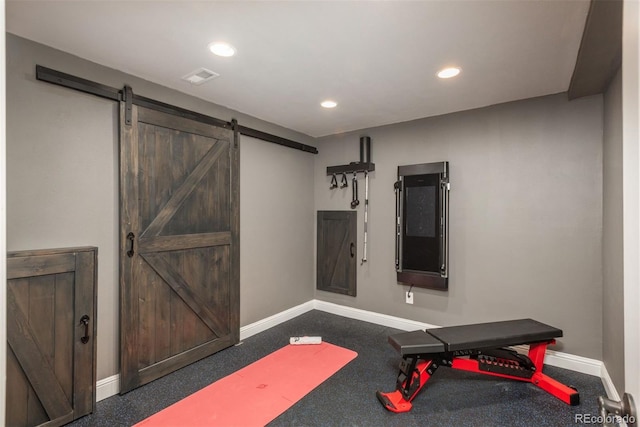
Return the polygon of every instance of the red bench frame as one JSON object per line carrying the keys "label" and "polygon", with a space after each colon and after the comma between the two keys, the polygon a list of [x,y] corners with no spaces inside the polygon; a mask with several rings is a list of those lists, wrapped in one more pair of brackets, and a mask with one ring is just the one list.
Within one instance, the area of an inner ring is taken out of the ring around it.
{"label": "red bench frame", "polygon": [[[577,390],[561,383],[542,372],[545,354],[548,345],[555,344],[555,339],[543,342],[532,343],[527,354],[533,365],[530,378],[488,371],[480,367],[481,361],[467,356],[457,356],[453,353],[446,353],[422,355],[407,355],[403,357],[396,390],[388,393],[376,392],[377,397],[386,409],[392,412],[399,413],[411,411],[412,401],[435,372],[439,366],[448,366],[455,369],[532,383],[571,406],[579,404],[579,394]],[[503,361],[507,364],[512,364],[512,362]]]}

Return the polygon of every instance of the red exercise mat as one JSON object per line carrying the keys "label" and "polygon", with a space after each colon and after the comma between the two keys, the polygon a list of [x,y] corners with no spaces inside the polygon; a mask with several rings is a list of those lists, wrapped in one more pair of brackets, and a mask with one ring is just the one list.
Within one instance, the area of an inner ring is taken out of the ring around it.
{"label": "red exercise mat", "polygon": [[216,426],[264,426],[286,410],[357,356],[357,352],[324,342],[319,345],[288,345],[189,396],[167,408],[138,423],[136,427],[168,426],[175,427]]}

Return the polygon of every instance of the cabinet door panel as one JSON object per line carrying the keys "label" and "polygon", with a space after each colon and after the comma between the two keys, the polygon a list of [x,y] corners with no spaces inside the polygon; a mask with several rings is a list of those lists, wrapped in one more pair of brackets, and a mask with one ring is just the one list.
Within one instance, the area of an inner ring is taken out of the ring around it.
{"label": "cabinet door panel", "polygon": [[356,272],[357,247],[356,243],[357,235],[357,211],[318,211],[317,224],[317,289],[325,291],[344,294],[356,297],[357,279]]}
{"label": "cabinet door panel", "polygon": [[[39,425],[55,426],[62,425],[93,411],[95,400],[95,295],[97,248],[71,248],[50,250],[10,252],[7,257],[7,372],[6,425],[27,427]],[[88,318],[86,328],[81,319]]]}

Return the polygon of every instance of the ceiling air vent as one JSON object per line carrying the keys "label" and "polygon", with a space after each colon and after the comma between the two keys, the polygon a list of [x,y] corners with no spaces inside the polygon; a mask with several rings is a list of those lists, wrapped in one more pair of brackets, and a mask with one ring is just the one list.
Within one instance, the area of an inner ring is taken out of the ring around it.
{"label": "ceiling air vent", "polygon": [[194,85],[200,85],[206,82],[219,76],[220,75],[208,69],[202,68],[193,71],[182,77],[182,79]]}

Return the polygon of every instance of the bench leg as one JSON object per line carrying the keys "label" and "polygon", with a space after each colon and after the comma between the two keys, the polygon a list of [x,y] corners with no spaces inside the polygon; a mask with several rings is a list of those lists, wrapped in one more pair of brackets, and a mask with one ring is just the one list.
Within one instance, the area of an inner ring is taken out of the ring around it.
{"label": "bench leg", "polygon": [[431,360],[419,360],[413,356],[402,361],[400,367],[395,391],[386,393],[377,390],[376,394],[377,398],[387,410],[397,413],[407,412],[411,410],[412,406],[411,402],[437,369],[437,365]]}
{"label": "bench leg", "polygon": [[573,388],[569,387],[546,375],[541,372],[536,372],[532,378],[531,382],[542,389],[566,403],[572,406],[578,405],[580,403],[579,392]]}
{"label": "bench leg", "polygon": [[528,356],[533,362],[536,368],[536,371],[532,377],[531,382],[569,405],[574,406],[580,404],[579,394],[577,390],[571,387],[565,385],[557,381],[542,373],[543,368],[544,358],[546,351],[547,345],[551,344],[555,344],[555,339],[554,341],[531,344],[530,347]]}
{"label": "bench leg", "polygon": [[455,369],[473,372],[515,380],[529,382],[537,386],[566,403],[573,406],[578,405],[580,400],[578,391],[542,373],[544,361],[544,356],[546,351],[547,345],[554,343],[553,341],[547,342],[531,344],[528,355],[529,359],[533,362],[535,369],[530,377],[526,377],[502,373],[490,372],[480,369],[478,360],[454,357],[451,367]]}

